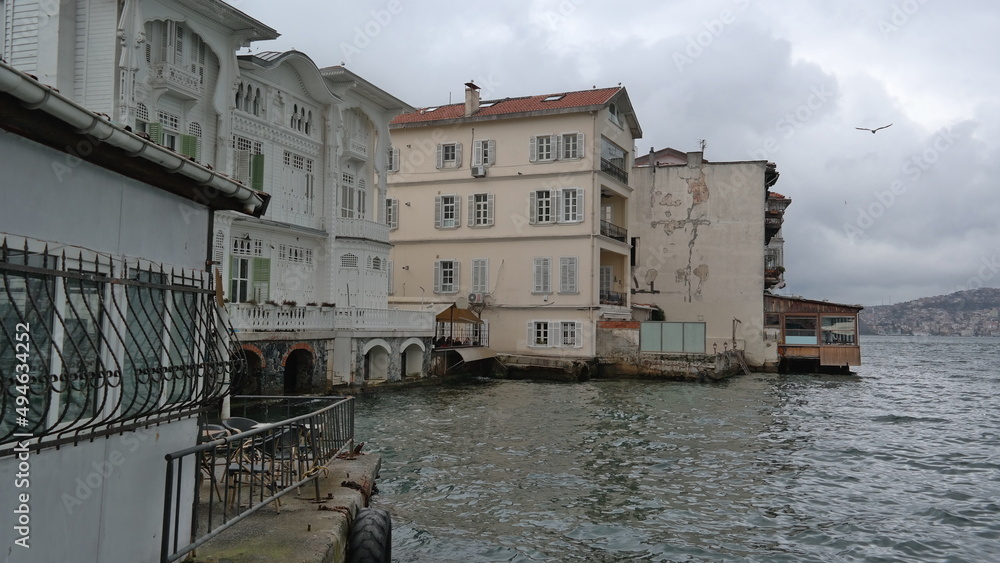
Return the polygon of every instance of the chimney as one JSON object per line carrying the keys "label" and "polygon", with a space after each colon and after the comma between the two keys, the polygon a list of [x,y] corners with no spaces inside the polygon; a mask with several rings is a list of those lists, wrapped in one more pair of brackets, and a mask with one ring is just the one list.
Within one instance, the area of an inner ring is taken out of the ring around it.
{"label": "chimney", "polygon": [[471,81],[464,84],[466,85],[465,95],[465,109],[464,113],[465,117],[469,117],[478,111],[480,102],[480,88]]}
{"label": "chimney", "polygon": [[699,151],[697,152],[690,152],[686,153],[687,159],[687,166],[692,167],[700,167],[703,163],[703,152]]}

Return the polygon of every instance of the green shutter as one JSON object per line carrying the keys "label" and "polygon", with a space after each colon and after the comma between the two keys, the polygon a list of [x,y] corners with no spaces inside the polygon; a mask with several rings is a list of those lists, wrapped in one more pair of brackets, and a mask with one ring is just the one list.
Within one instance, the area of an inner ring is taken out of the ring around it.
{"label": "green shutter", "polygon": [[198,144],[199,138],[192,135],[181,135],[180,153],[191,158],[196,159],[198,158]]}
{"label": "green shutter", "polygon": [[269,297],[270,263],[270,258],[254,258],[253,261],[251,274],[253,291],[255,295],[260,302],[266,301]]}
{"label": "green shutter", "polygon": [[146,129],[151,141],[161,145],[163,144],[163,129],[162,124],[158,123],[148,123]]}
{"label": "green shutter", "polygon": [[260,154],[251,155],[251,187],[255,190],[262,191],[264,186],[264,155]]}

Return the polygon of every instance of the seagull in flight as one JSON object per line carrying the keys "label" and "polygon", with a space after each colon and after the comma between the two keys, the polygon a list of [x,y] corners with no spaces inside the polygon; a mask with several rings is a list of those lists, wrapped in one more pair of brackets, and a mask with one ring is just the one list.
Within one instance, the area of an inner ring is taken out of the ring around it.
{"label": "seagull in flight", "polygon": [[874,134],[879,130],[884,129],[889,127],[893,124],[891,122],[890,124],[880,127],[873,129],[868,128],[856,127],[856,129],[860,130],[869,131],[873,134]]}

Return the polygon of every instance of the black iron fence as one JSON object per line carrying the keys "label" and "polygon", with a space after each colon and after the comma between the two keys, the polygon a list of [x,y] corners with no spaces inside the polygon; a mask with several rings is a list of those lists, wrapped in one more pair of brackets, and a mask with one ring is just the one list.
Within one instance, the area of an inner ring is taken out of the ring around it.
{"label": "black iron fence", "polygon": [[627,235],[627,230],[624,228],[605,220],[601,220],[600,233],[601,235],[621,241],[626,241]]}
{"label": "black iron fence", "polygon": [[601,158],[601,171],[608,174],[619,181],[624,184],[628,184],[628,172],[619,166],[604,158]]}
{"label": "black iron fence", "polygon": [[[233,397],[243,403],[241,414],[254,415],[259,418],[235,417],[220,420],[221,424],[207,424],[202,427],[204,443],[168,455],[165,480],[161,556],[161,562],[177,561],[256,511],[270,504],[280,511],[281,497],[313,481],[315,500],[320,501],[319,478],[324,467],[340,453],[349,452],[354,446],[354,401],[348,397],[256,397],[257,401],[249,401],[247,397]],[[311,411],[276,422],[263,422],[265,416],[307,410]]]}
{"label": "black iron fence", "polygon": [[600,304],[623,306],[626,304],[626,297],[624,293],[618,292],[601,290],[599,294],[599,300]]}
{"label": "black iron fence", "polygon": [[117,257],[83,250],[55,252],[43,243],[5,236],[0,243],[0,380],[3,394],[0,408],[0,456],[11,455],[18,439],[34,450],[102,436],[192,415],[217,405],[236,373],[241,372],[244,359],[215,305],[211,274],[200,270],[170,269],[145,261],[125,261]]}

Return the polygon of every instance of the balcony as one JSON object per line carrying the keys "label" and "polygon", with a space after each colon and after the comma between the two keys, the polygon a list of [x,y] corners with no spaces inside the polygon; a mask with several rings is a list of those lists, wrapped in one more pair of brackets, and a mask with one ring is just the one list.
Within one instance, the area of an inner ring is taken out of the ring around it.
{"label": "balcony", "polygon": [[624,293],[611,291],[601,290],[599,296],[599,303],[602,305],[626,306],[626,296]]}
{"label": "balcony", "polygon": [[181,66],[165,62],[153,64],[153,77],[152,84],[154,88],[166,88],[184,97],[191,99],[201,99],[203,92],[203,84],[200,75],[190,71]]}
{"label": "balcony", "polygon": [[627,241],[627,230],[623,227],[614,224],[608,221],[601,220],[600,234],[607,237],[623,242]]}
{"label": "balcony", "polygon": [[255,331],[266,332],[312,330],[431,330],[435,327],[433,313],[390,309],[283,306],[265,304],[261,305],[250,303],[232,303],[227,306],[232,326],[238,331],[251,332]]}
{"label": "balcony", "polygon": [[601,171],[611,176],[624,184],[628,184],[628,174],[624,169],[604,158],[601,158]]}
{"label": "balcony", "polygon": [[346,238],[361,239],[384,243],[389,243],[389,227],[387,224],[365,219],[338,218],[334,220],[334,232],[336,237],[341,238]]}
{"label": "balcony", "polygon": [[346,155],[355,159],[363,161],[367,161],[369,157],[368,140],[352,137],[346,142]]}

